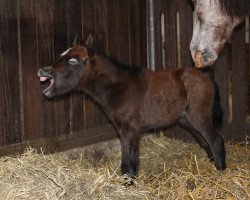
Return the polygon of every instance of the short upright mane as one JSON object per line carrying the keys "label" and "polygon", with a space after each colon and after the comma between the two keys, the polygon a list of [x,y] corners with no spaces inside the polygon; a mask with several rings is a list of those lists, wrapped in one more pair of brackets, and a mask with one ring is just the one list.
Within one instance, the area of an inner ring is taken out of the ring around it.
{"label": "short upright mane", "polygon": [[225,11],[228,15],[233,16],[243,17],[249,15],[250,15],[250,1],[248,0],[219,0],[219,2],[221,6],[223,11]]}
{"label": "short upright mane", "polygon": [[136,76],[142,71],[142,67],[141,67],[134,65],[127,65],[123,64],[115,58],[107,55],[103,50],[97,47],[92,46],[92,47],[88,49],[88,52],[91,58],[92,57],[95,55],[98,55],[102,57],[108,61],[114,66],[119,69],[129,74],[130,75]]}

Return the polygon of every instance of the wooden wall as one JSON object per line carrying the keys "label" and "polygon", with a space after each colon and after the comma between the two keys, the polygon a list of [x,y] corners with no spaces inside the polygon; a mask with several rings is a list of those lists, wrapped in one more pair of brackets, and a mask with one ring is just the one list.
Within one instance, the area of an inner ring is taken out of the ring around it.
{"label": "wooden wall", "polygon": [[[81,94],[74,94],[48,101],[42,94],[42,87],[37,76],[37,72],[40,67],[53,63],[59,56],[64,51],[69,47],[75,36],[86,38],[90,33],[94,36],[95,42],[111,55],[116,57],[124,63],[146,66],[146,38],[145,15],[145,2],[141,0],[1,0],[0,3],[0,145],[1,149],[0,154],[5,154],[5,150],[9,152],[5,147],[13,144],[24,143],[28,141],[45,141],[41,138],[47,138],[46,142],[51,142],[50,138],[53,138],[54,144],[49,144],[57,146],[69,139],[67,134],[78,134],[82,132],[81,138],[85,141],[87,140],[91,143],[112,138],[116,134],[107,132],[101,133],[99,128],[110,126],[109,122],[100,109],[95,105],[88,98]],[[91,135],[85,130],[92,130],[98,127],[99,133]]]}

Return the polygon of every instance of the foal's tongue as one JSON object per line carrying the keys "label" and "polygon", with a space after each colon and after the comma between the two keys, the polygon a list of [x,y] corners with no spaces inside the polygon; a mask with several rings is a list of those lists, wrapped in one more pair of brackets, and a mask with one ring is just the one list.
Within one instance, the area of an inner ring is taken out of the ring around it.
{"label": "foal's tongue", "polygon": [[45,77],[40,77],[40,81],[42,82],[47,80],[49,78]]}

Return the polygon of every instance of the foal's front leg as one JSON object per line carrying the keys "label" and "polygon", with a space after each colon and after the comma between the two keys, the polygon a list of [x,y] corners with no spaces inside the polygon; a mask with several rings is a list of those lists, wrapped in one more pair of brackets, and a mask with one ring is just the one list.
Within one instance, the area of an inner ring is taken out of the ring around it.
{"label": "foal's front leg", "polygon": [[121,166],[121,170],[122,174],[126,175],[133,180],[137,174],[138,173],[139,161],[139,143],[140,137],[138,133],[134,131],[129,130],[126,132],[121,131],[120,139],[121,141],[122,159]]}

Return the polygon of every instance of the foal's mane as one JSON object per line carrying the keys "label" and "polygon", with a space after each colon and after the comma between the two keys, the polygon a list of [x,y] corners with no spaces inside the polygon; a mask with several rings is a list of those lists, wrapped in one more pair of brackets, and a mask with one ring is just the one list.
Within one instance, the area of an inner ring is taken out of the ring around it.
{"label": "foal's mane", "polygon": [[250,0],[219,0],[219,2],[221,6],[223,11],[225,11],[228,15],[232,16],[236,16],[243,17],[249,15],[250,15]]}
{"label": "foal's mane", "polygon": [[142,67],[141,67],[134,65],[127,65],[122,63],[114,57],[110,56],[107,55],[102,49],[95,46],[90,47],[92,48],[88,48],[88,52],[91,59],[92,58],[96,55],[99,56],[107,62],[113,66],[115,66],[117,69],[122,71],[132,76],[138,76],[142,70]]}

